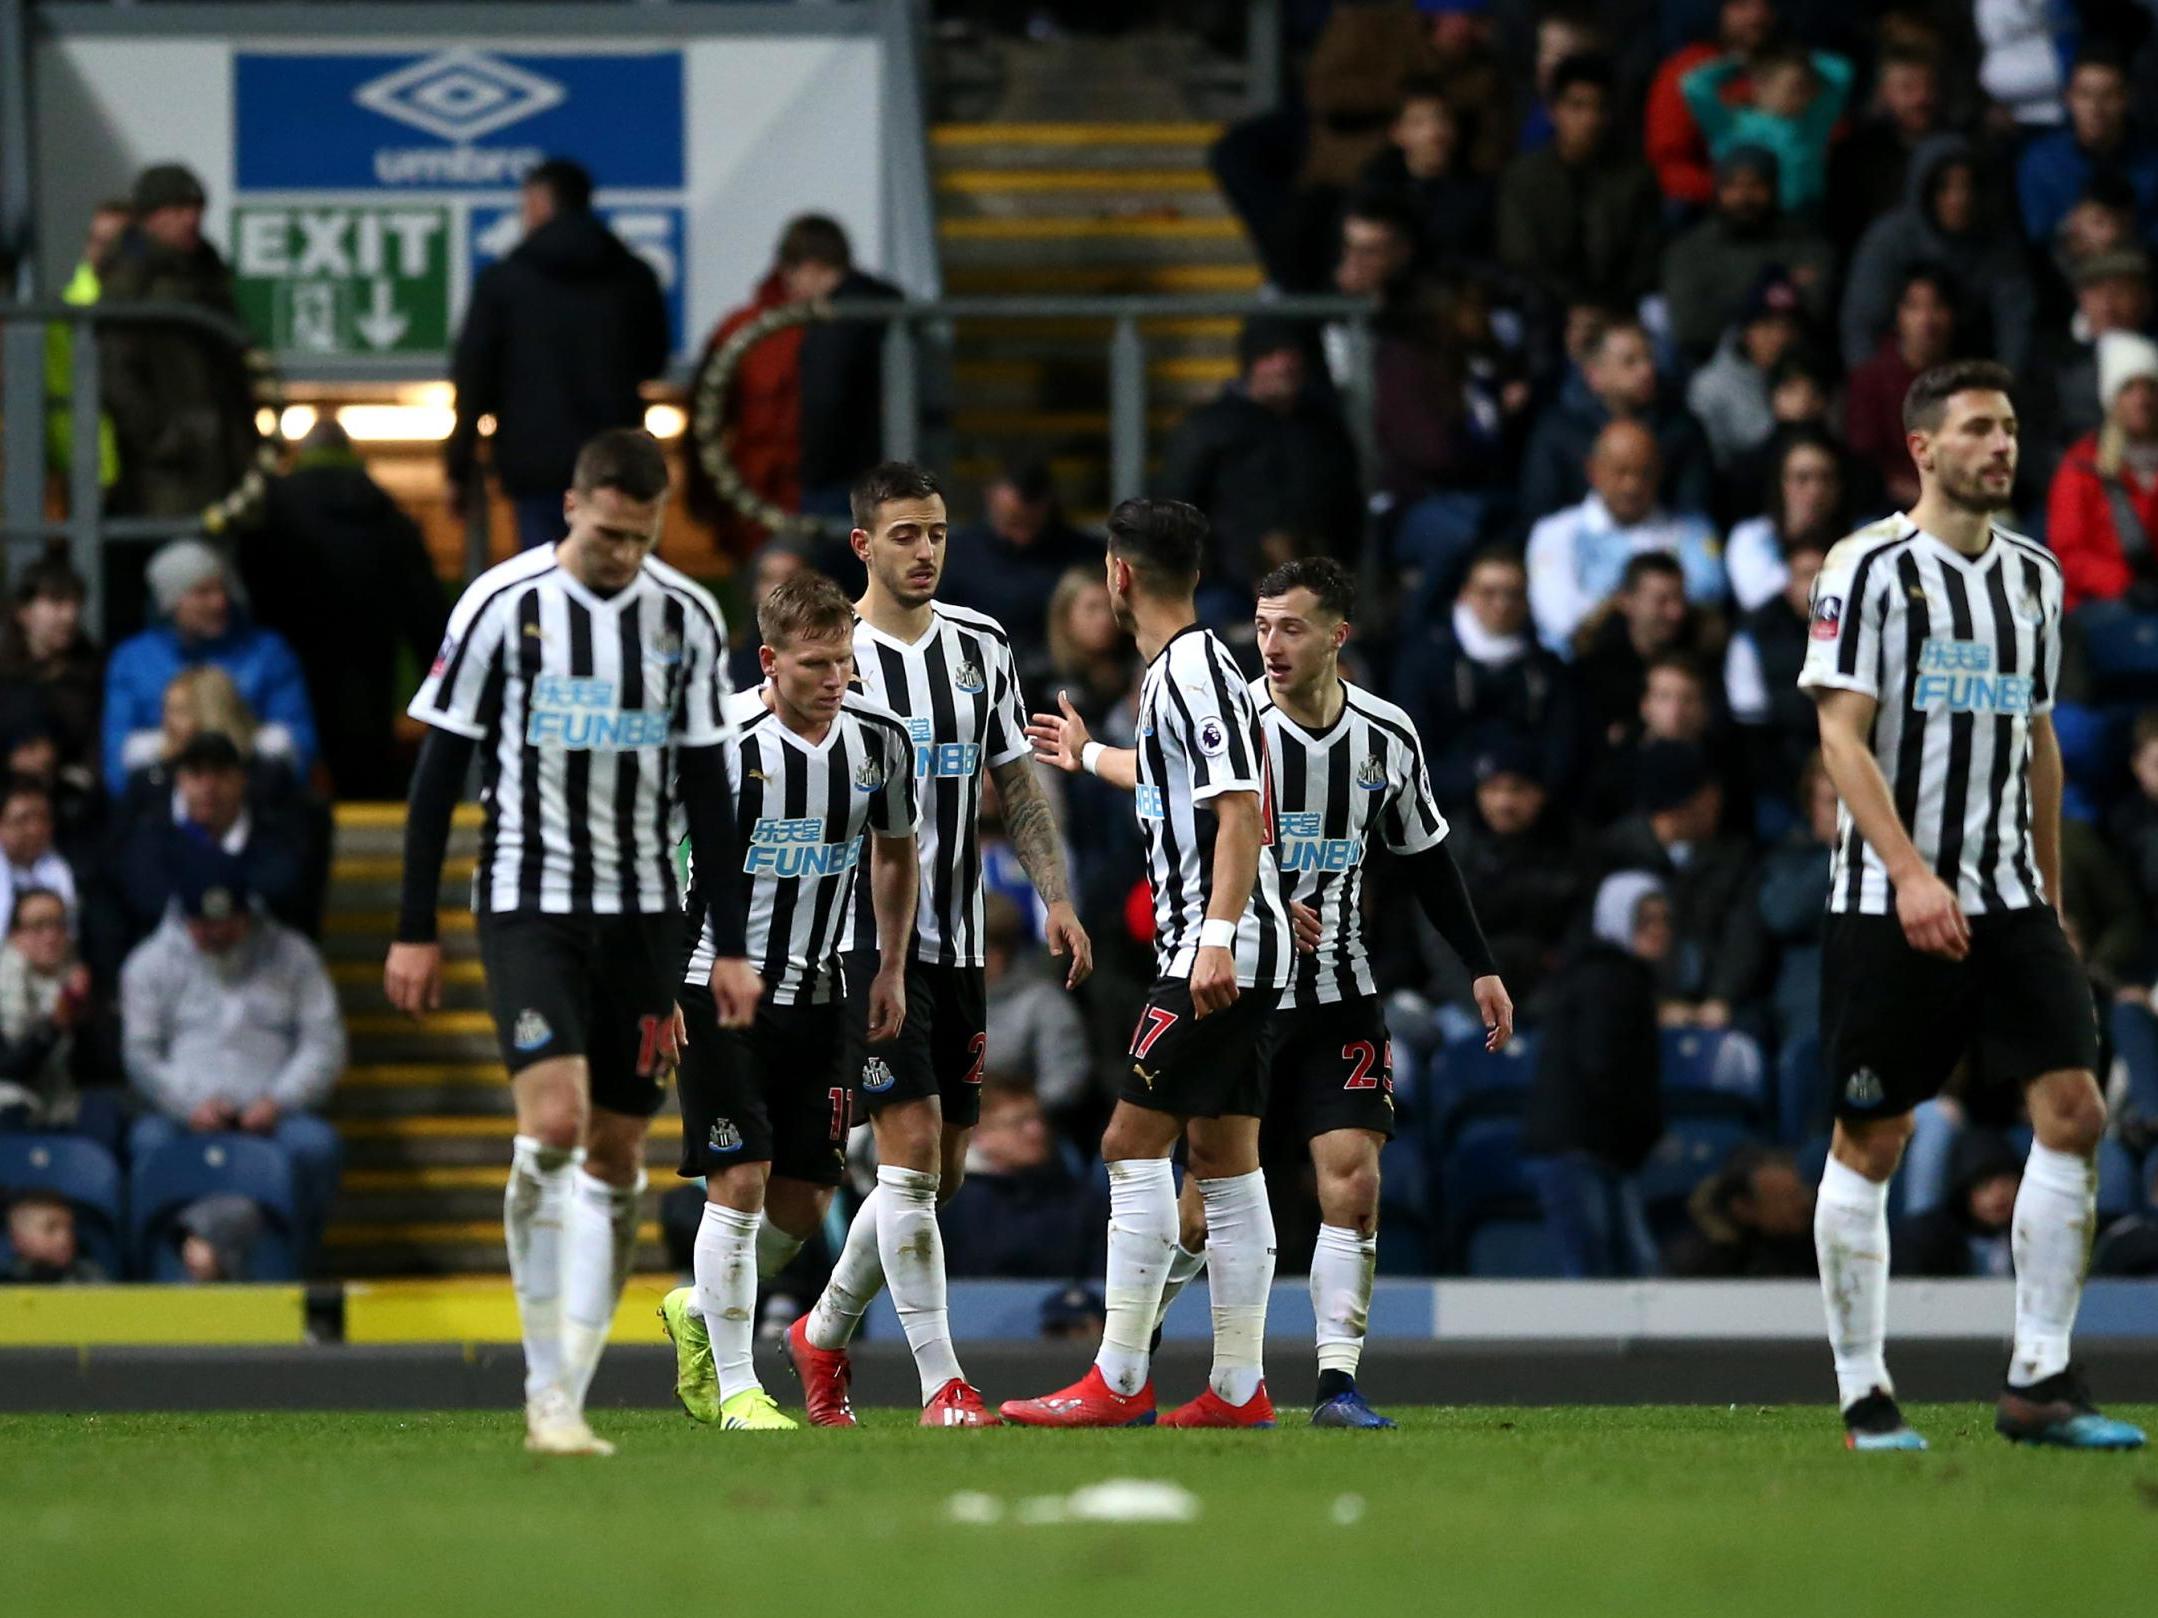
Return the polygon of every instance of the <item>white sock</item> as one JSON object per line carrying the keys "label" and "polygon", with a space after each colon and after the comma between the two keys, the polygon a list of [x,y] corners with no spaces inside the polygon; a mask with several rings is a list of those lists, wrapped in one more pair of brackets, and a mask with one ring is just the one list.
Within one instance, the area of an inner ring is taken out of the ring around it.
{"label": "white sock", "polygon": [[563,1383],[561,1316],[562,1241],[574,1151],[547,1147],[534,1137],[520,1135],[514,1138],[512,1167],[504,1198],[504,1222],[509,1262],[519,1314],[527,1369],[525,1381],[526,1400],[535,1400],[544,1389]]}
{"label": "white sock", "polygon": [[1214,1349],[1210,1386],[1219,1397],[1235,1407],[1248,1403],[1263,1382],[1263,1348],[1267,1311],[1275,1265],[1275,1232],[1262,1172],[1254,1171],[1244,1175],[1199,1182],[1207,1215]]}
{"label": "white sock", "polygon": [[2033,1143],[2014,1206],[2012,1240],[2016,1285],[2015,1334],[2010,1383],[2026,1387],[2067,1368],[2070,1355],[2070,1340],[2092,1239],[2097,1174],[2092,1160]]}
{"label": "white sock", "polygon": [[1846,1409],[1876,1388],[1893,1395],[1893,1386],[1884,1363],[1889,1270],[1888,1185],[1874,1182],[1831,1156],[1826,1165],[1818,1192],[1814,1228],[1818,1262],[1838,1387],[1839,1407]]}
{"label": "white sock", "polygon": [[1376,1263],[1376,1236],[1362,1236],[1354,1229],[1321,1223],[1310,1267],[1309,1284],[1316,1322],[1317,1365],[1320,1371],[1336,1370],[1353,1377],[1357,1371],[1365,1338]]}
{"label": "white sock", "polygon": [[832,1351],[845,1348],[857,1328],[863,1313],[884,1284],[884,1269],[878,1246],[878,1210],[885,1199],[881,1187],[872,1190],[857,1210],[841,1253],[826,1287],[811,1310],[805,1330],[808,1341],[817,1348]]}
{"label": "white sock", "polygon": [[640,1167],[633,1185],[619,1188],[578,1168],[573,1174],[564,1227],[562,1270],[562,1326],[565,1388],[581,1409],[607,1339],[622,1290],[633,1263],[641,1195],[648,1180]]}
{"label": "white sock", "polygon": [[1095,1362],[1109,1388],[1122,1395],[1136,1394],[1146,1385],[1149,1374],[1149,1344],[1162,1307],[1162,1294],[1177,1243],[1178,1219],[1172,1164],[1165,1158],[1109,1162],[1111,1205],[1107,1247],[1104,1336]]}
{"label": "white sock", "polygon": [[696,1302],[710,1340],[722,1401],[761,1385],[753,1367],[752,1344],[757,1283],[755,1258],[763,1215],[743,1212],[707,1201],[693,1248]]}
{"label": "white sock", "polygon": [[1179,1242],[1171,1252],[1160,1305],[1154,1329],[1160,1329],[1173,1302],[1181,1292],[1206,1266],[1206,1251],[1203,1246],[1196,1252],[1187,1249]]}
{"label": "white sock", "polygon": [[769,1280],[784,1271],[804,1246],[804,1239],[792,1235],[776,1226],[767,1214],[762,1220],[757,1231],[755,1254],[757,1279]]}
{"label": "white sock", "polygon": [[886,1165],[878,1167],[879,1195],[876,1222],[877,1245],[886,1281],[903,1330],[914,1353],[924,1404],[947,1383],[962,1375],[951,1341],[947,1310],[944,1253],[936,1216],[940,1174]]}

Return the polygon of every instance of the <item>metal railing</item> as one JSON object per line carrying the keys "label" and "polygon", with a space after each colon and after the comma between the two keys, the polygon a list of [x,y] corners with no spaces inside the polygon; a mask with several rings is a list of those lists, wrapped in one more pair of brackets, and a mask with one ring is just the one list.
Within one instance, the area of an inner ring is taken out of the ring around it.
{"label": "metal railing", "polygon": [[1375,462],[1372,303],[1347,296],[1089,296],[982,296],[916,301],[816,300],[779,307],[747,323],[731,336],[702,375],[690,403],[692,441],[706,471],[727,503],[775,533],[821,532],[826,520],[784,512],[752,491],[728,458],[723,437],[727,391],[743,353],[789,326],[834,320],[883,321],[883,453],[912,459],[919,451],[922,417],[922,341],[934,329],[967,320],[1107,320],[1109,489],[1112,502],[1144,493],[1148,444],[1146,320],[1268,317],[1345,327],[1348,361],[1340,383],[1367,485]]}
{"label": "metal railing", "polygon": [[[265,438],[237,485],[203,511],[165,517],[116,517],[105,515],[101,471],[102,359],[98,333],[111,327],[152,325],[183,329],[227,348],[249,382],[249,411],[265,408],[276,414],[282,402],[277,378],[244,326],[212,311],[178,301],[83,305],[60,302],[0,303],[0,550],[11,573],[55,539],[66,539],[72,563],[87,583],[86,619],[98,624],[104,597],[104,547],[110,541],[150,541],[223,530],[258,506],[279,449],[275,435]],[[47,398],[46,335],[54,324],[68,327],[72,336],[67,405],[72,447],[66,471],[67,516],[58,522],[45,519],[48,417],[54,403]]]}

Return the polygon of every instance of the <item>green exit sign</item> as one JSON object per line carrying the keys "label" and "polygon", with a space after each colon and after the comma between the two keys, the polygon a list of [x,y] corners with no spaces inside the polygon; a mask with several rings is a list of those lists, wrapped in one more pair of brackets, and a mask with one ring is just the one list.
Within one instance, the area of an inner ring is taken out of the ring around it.
{"label": "green exit sign", "polygon": [[447,208],[397,204],[377,206],[240,206],[233,214],[233,258],[239,309],[259,339],[278,352],[319,355],[440,353],[448,349],[449,216]]}

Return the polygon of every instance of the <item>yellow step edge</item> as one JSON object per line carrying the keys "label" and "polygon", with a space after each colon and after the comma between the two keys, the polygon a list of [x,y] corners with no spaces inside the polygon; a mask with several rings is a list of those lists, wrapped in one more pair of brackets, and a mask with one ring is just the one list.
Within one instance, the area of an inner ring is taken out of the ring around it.
{"label": "yellow step edge", "polygon": [[[515,1135],[515,1119],[510,1114],[482,1116],[456,1116],[446,1115],[368,1119],[339,1119],[338,1131],[346,1140],[403,1141],[458,1139],[499,1139],[506,1143]],[[680,1138],[681,1120],[677,1114],[666,1112],[652,1118],[649,1134],[655,1140],[675,1140]]]}
{"label": "yellow step edge", "polygon": [[425,1165],[416,1167],[381,1170],[348,1170],[343,1173],[339,1186],[340,1192],[348,1194],[387,1194],[468,1190],[500,1191],[506,1183],[508,1172],[507,1165],[488,1166]]}
{"label": "yellow step edge", "polygon": [[1132,122],[949,123],[933,125],[928,132],[931,145],[941,149],[996,146],[1053,145],[1086,146],[1208,144],[1220,135],[1223,125],[1213,122],[1188,121]]}
{"label": "yellow step edge", "polygon": [[[356,855],[334,858],[331,868],[331,882],[396,882],[402,880],[404,865],[402,855]],[[469,856],[453,856],[444,861],[441,880],[446,884],[468,884],[476,867],[476,858]]]}
{"label": "yellow step edge", "polygon": [[[951,419],[955,432],[988,436],[1051,436],[1106,435],[1109,429],[1109,416],[1103,411],[1024,411],[966,410],[954,412]],[[1157,409],[1148,411],[1148,426],[1157,431],[1168,431],[1182,418],[1181,409]]]}
{"label": "yellow step edge", "polygon": [[306,1343],[306,1288],[296,1285],[167,1285],[133,1283],[114,1285],[0,1287],[0,1348],[137,1344],[296,1345]]}
{"label": "yellow step edge", "polygon": [[[345,1284],[345,1338],[348,1343],[378,1344],[408,1342],[516,1343],[520,1338],[516,1301],[507,1275],[488,1275],[352,1281]],[[609,1331],[610,1342],[661,1342],[656,1314],[661,1299],[676,1284],[673,1275],[640,1275],[629,1278]],[[41,1288],[8,1290],[50,1292],[84,1290]]]}
{"label": "yellow step edge", "polygon": [[340,1086],[366,1088],[444,1087],[504,1083],[507,1075],[499,1062],[479,1062],[359,1064],[348,1068],[339,1080]]}
{"label": "yellow step edge", "polygon": [[1203,168],[1035,168],[952,169],[936,175],[935,190],[965,195],[1095,193],[1137,191],[1212,192],[1217,184],[1211,172]]}
{"label": "yellow step edge", "polygon": [[1187,218],[1109,218],[1052,216],[1048,217],[994,217],[948,218],[938,221],[938,236],[945,241],[1147,240],[1176,241],[1221,241],[1242,239],[1245,229],[1235,218],[1209,217]]}
{"label": "yellow step edge", "polygon": [[[500,1244],[505,1240],[503,1227],[499,1219],[470,1221],[366,1222],[332,1223],[322,1238],[326,1247],[355,1247],[391,1243],[418,1245]],[[655,1220],[639,1223],[638,1241],[658,1242],[661,1228]]]}
{"label": "yellow step edge", "polygon": [[[395,933],[398,921],[397,911],[387,909],[348,910],[332,909],[325,918],[325,934],[332,936],[378,935],[388,937]],[[440,933],[468,934],[475,930],[475,916],[468,910],[442,909],[437,916],[437,926]]]}
{"label": "yellow step edge", "polygon": [[[406,805],[401,802],[340,802],[334,806],[334,822],[337,826],[358,829],[402,828],[406,818]],[[453,812],[452,827],[475,828],[483,825],[483,812],[479,803],[459,803]]]}
{"label": "yellow step edge", "polygon": [[492,1018],[484,1010],[446,1010],[433,1012],[417,1022],[396,1011],[351,1013],[346,1018],[347,1031],[354,1035],[426,1037],[435,1036],[491,1035],[495,1032]]}
{"label": "yellow step edge", "polygon": [[1263,274],[1257,265],[1136,265],[1125,267],[979,267],[948,270],[947,281],[953,294],[1143,292],[1168,293],[1254,293],[1262,286]]}
{"label": "yellow step edge", "polygon": [[[342,986],[380,986],[384,969],[380,963],[362,960],[331,963],[332,980]],[[475,959],[444,960],[441,975],[446,984],[471,985],[484,983],[483,963]]]}
{"label": "yellow step edge", "polygon": [[[1065,362],[1025,359],[1001,360],[961,360],[952,365],[953,379],[965,383],[1031,383],[1039,381],[1053,365],[1066,370],[1083,361]],[[1236,377],[1239,371],[1234,359],[1201,356],[1170,358],[1148,362],[1148,377],[1158,381],[1228,382]]]}

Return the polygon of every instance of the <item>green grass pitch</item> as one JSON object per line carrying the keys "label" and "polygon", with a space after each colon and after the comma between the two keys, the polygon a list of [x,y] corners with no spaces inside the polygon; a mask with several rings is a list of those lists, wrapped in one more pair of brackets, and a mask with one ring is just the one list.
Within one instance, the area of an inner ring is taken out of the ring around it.
{"label": "green grass pitch", "polygon": [[[613,1461],[536,1461],[523,1455],[515,1413],[0,1416],[0,1524],[7,1612],[46,1618],[97,1614],[529,1618],[538,1613],[992,1615],[1264,1614],[1829,1615],[2117,1614],[2147,1610],[2158,1595],[2158,1463],[2153,1457],[2016,1451],[1991,1435],[1989,1406],[1913,1407],[1936,1448],[1928,1455],[1849,1456],[1827,1408],[1399,1409],[1400,1433],[922,1432],[898,1412],[875,1412],[859,1433],[725,1434],[658,1412],[602,1412],[595,1424],[623,1448]],[[972,1490],[1017,1503],[1115,1477],[1170,1480],[1199,1497],[1197,1524],[966,1525],[948,1518],[950,1496]],[[2123,1417],[2158,1425],[2158,1407],[2121,1408]]]}

